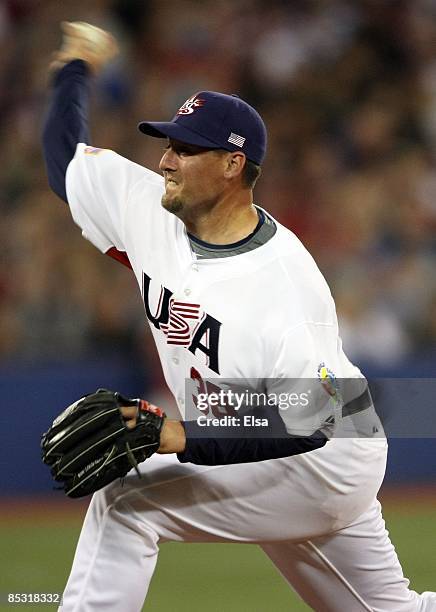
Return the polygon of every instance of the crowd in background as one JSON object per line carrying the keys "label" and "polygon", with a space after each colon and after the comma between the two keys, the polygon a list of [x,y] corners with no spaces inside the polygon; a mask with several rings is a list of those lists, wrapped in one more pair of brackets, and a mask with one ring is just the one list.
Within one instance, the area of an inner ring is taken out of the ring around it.
{"label": "crowd in background", "polygon": [[417,351],[430,350],[436,345],[436,6],[433,0],[268,0],[88,0],[62,1],[4,0],[0,5],[0,233],[3,253],[0,274],[0,360],[46,360],[83,357],[114,350],[136,358],[147,355],[152,343],[144,321],[143,307],[131,272],[88,246],[69,217],[67,206],[48,189],[39,137],[49,92],[47,66],[60,41],[60,20],[85,20],[112,31],[120,41],[121,55],[94,83],[91,128],[92,145],[110,148],[147,167],[157,168],[163,143],[146,138],[135,129],[140,119],[168,120],[185,99],[198,90],[211,89],[238,94],[259,109],[269,128],[269,149],[254,200],[295,232],[307,246],[330,284],[337,306],[341,332],[348,355],[357,360],[391,363]]}

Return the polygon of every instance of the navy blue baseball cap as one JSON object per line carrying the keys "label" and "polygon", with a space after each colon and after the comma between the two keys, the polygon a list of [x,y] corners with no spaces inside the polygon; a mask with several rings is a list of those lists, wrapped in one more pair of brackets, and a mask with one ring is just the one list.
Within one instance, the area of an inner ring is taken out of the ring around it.
{"label": "navy blue baseball cap", "polygon": [[259,114],[253,107],[237,96],[210,91],[202,91],[190,97],[180,108],[171,122],[141,122],[138,126],[139,130],[148,135],[159,138],[170,138],[185,143],[213,149],[222,149],[230,151],[242,151],[248,159],[259,165],[263,162],[266,151],[267,136],[265,124]]}

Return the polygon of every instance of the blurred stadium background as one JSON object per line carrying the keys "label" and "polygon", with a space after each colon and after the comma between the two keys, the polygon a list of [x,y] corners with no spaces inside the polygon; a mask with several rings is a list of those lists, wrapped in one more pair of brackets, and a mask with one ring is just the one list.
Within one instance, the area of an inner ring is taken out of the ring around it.
{"label": "blurred stadium background", "polygon": [[[255,200],[304,240],[329,282],[337,304],[341,331],[347,353],[371,378],[435,377],[436,366],[436,6],[434,0],[145,0],[4,0],[0,4],[0,189],[2,261],[0,272],[0,395],[3,414],[0,481],[1,603],[7,592],[62,591],[85,506],[61,501],[39,459],[39,436],[63,404],[100,385],[118,389],[130,395],[140,394],[164,405],[169,401],[134,281],[127,269],[102,256],[83,240],[63,204],[48,190],[40,146],[40,132],[47,101],[47,66],[60,41],[59,21],[85,20],[112,31],[119,39],[123,54],[96,80],[92,105],[92,144],[113,149],[143,165],[156,169],[162,146],[135,131],[139,120],[168,118],[189,95],[204,88],[237,93],[258,108],[269,126],[269,150]],[[165,546],[146,610],[170,610],[307,610],[293,598],[255,547]],[[433,438],[393,439],[387,478],[383,491],[387,521],[407,573],[418,590],[435,588],[436,450]]]}

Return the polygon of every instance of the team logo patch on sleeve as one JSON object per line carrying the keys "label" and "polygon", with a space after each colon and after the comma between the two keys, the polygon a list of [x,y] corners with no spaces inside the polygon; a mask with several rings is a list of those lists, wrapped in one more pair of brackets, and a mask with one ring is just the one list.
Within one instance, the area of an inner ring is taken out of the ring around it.
{"label": "team logo patch on sleeve", "polygon": [[105,151],[105,149],[88,146],[84,148],[84,153],[87,154],[96,155],[104,151]]}
{"label": "team logo patch on sleeve", "polygon": [[323,387],[328,394],[333,398],[337,397],[339,390],[339,385],[337,379],[335,375],[324,363],[320,363],[318,367],[318,377]]}

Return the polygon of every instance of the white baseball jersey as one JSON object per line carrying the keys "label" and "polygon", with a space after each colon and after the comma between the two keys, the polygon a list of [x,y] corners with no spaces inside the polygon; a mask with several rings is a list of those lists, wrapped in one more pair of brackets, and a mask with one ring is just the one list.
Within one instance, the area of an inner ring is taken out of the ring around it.
{"label": "white baseball jersey", "polygon": [[[435,593],[419,595],[409,589],[384,526],[376,495],[383,478],[386,458],[386,440],[337,437],[318,450],[292,457],[232,465],[208,466],[178,462],[176,455],[156,455],[140,466],[142,478],[133,473],[93,494],[63,598],[62,612],[107,610],[136,612],[141,609],[156,563],[160,541],[205,542],[258,542],[291,585],[313,609],[394,612],[435,611]],[[323,368],[341,378],[352,377],[365,381],[342,353],[334,304],[326,283],[309,253],[291,232],[276,222],[277,232],[260,247],[234,256],[196,258],[182,221],[162,208],[163,179],[158,175],[107,150],[99,150],[80,144],[67,172],[67,193],[73,216],[87,238],[104,253],[113,247],[127,254],[144,298],[144,305],[159,352],[167,382],[177,400],[181,415],[186,416],[185,379],[193,379],[199,390],[208,378],[255,380],[270,392],[290,392],[288,379],[314,379]],[[307,405],[297,404],[280,413],[289,433],[309,434],[322,425],[332,407],[329,402],[312,402]]]}
{"label": "white baseball jersey", "polygon": [[[289,380],[316,379],[323,365],[338,378],[360,377],[360,373],[344,355],[339,337],[335,307],[329,288],[312,257],[293,233],[278,223],[275,235],[259,248],[231,257],[199,258],[192,251],[184,224],[160,205],[165,183],[161,176],[112,152],[79,144],[67,172],[67,194],[74,220],[82,229],[84,236],[104,253],[113,247],[127,254],[141,290],[167,383],[175,397],[182,416],[188,418],[193,413],[185,411],[185,403],[191,399],[185,391],[185,379],[195,379],[198,391],[201,380],[213,378],[253,381],[257,391],[262,390],[274,397],[292,391]],[[295,402],[280,412],[289,434],[309,435],[321,427],[331,413],[331,402],[319,384],[318,400]]]}

